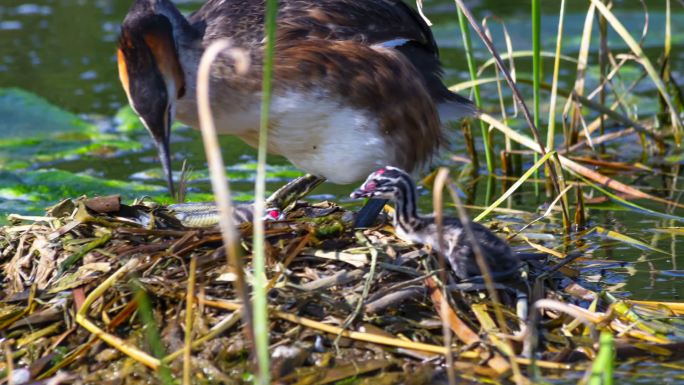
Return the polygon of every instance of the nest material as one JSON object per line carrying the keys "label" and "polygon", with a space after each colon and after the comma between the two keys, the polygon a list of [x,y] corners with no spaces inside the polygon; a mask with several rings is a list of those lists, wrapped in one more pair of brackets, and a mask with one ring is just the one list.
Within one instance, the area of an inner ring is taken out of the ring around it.
{"label": "nest material", "polygon": [[[298,204],[283,221],[266,223],[272,375],[281,384],[323,384],[361,376],[368,382],[426,384],[446,382],[442,317],[453,332],[452,352],[459,377],[477,382],[479,377],[506,378],[519,371],[526,376],[532,355],[540,368],[585,370],[598,348],[598,330],[615,334],[618,358],[648,355],[666,359],[676,359],[682,350],[676,342],[684,333],[681,324],[665,322],[674,312],[664,307],[634,307],[605,293],[595,293],[572,281],[573,271],[552,261],[529,263],[518,281],[496,284],[504,325],[497,321],[496,308],[482,282],[458,283],[449,278],[444,292],[439,260],[428,250],[399,240],[387,224],[361,232],[351,231],[352,214],[331,203]],[[15,379],[93,382],[141,383],[165,373],[181,377],[190,260],[197,266],[192,331],[193,383],[242,383],[252,370],[248,344],[239,326],[241,305],[234,289],[235,274],[228,265],[218,230],[185,228],[163,207],[152,205],[121,205],[116,198],[68,200],[50,209],[48,217],[18,218],[17,223],[0,229],[3,299],[0,303],[0,330],[5,338],[0,366]],[[240,229],[248,282],[251,269],[251,226],[243,223]],[[530,322],[517,317],[527,308],[532,316]]]}

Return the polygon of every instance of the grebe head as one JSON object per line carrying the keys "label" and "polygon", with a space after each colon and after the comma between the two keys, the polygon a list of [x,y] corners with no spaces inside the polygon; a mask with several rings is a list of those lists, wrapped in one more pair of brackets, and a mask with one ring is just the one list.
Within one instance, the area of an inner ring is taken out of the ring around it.
{"label": "grebe head", "polygon": [[386,166],[370,174],[363,184],[350,195],[353,199],[363,198],[361,197],[384,199],[394,200],[408,196],[409,190],[415,188],[410,176],[404,170],[390,166]]}

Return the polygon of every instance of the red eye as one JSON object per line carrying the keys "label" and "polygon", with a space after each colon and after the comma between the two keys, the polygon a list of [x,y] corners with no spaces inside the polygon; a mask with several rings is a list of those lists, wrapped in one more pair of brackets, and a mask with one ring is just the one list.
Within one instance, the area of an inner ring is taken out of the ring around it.
{"label": "red eye", "polygon": [[278,218],[280,214],[278,210],[273,210],[268,213],[268,214],[271,218],[276,219]]}

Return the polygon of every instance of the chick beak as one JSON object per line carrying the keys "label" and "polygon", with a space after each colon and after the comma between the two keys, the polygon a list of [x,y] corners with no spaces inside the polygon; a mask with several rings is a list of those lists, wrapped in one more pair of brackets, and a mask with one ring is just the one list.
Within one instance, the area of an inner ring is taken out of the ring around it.
{"label": "chick beak", "polygon": [[364,190],[362,186],[361,188],[357,189],[350,194],[350,197],[353,199],[357,199],[365,197],[369,197],[371,194],[367,191]]}

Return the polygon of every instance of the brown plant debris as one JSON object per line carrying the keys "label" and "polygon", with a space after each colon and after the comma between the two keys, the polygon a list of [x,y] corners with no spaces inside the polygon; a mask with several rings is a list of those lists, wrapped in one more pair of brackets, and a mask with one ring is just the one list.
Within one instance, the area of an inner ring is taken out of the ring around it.
{"label": "brown plant debris", "polygon": [[[436,257],[428,250],[396,239],[390,226],[383,225],[357,233],[350,227],[354,214],[328,202],[316,204],[298,203],[285,220],[267,223],[267,244],[272,372],[277,384],[324,384],[352,378],[379,384],[430,384],[446,382],[442,313],[454,334],[451,349],[457,374],[466,382],[488,377],[504,381],[511,376],[512,359],[530,377],[531,356],[536,358],[536,365],[549,377],[560,370],[586,369],[586,363],[597,354],[599,331],[610,330],[616,336],[617,359],[645,356],[669,361],[681,357],[684,326],[673,318],[679,310],[663,304],[634,303],[585,288],[577,281],[570,255],[565,262],[557,257],[530,258],[518,280],[497,283],[507,324],[503,330],[494,320],[493,307],[481,282],[447,282],[445,303]],[[2,275],[0,377],[17,384],[48,379],[59,382],[126,384],[149,383],[150,379],[181,378],[185,328],[185,303],[191,258],[196,259],[196,299],[193,311],[191,366],[193,383],[246,383],[252,370],[240,323],[240,307],[233,287],[235,274],[228,269],[219,230],[185,228],[162,206],[147,204],[122,205],[118,197],[66,200],[48,211],[48,217],[19,218],[11,225],[0,228],[0,269]],[[251,271],[251,225],[245,222],[240,228],[247,281]],[[378,253],[374,277],[367,283],[372,253]],[[559,246],[546,242],[547,250]]]}

